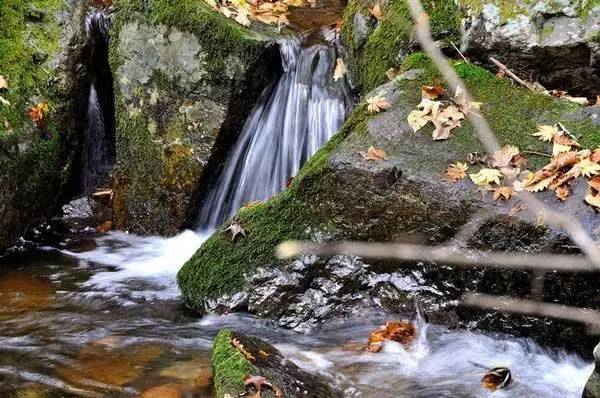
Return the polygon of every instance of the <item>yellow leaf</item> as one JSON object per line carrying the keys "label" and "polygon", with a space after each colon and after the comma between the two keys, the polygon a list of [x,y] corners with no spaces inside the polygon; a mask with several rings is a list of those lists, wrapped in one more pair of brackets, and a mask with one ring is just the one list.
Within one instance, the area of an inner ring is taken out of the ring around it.
{"label": "yellow leaf", "polygon": [[469,176],[473,182],[477,185],[481,186],[485,186],[494,183],[500,186],[500,179],[502,176],[502,174],[498,169],[484,168],[475,174],[469,174]]}
{"label": "yellow leaf", "polygon": [[553,156],[556,156],[561,153],[568,152],[571,150],[571,146],[554,143],[553,146]]}
{"label": "yellow leaf", "polygon": [[415,133],[423,127],[430,121],[430,117],[425,115],[423,111],[417,110],[413,110],[415,111],[410,112],[407,118],[409,124]]}
{"label": "yellow leaf", "polygon": [[592,161],[588,158],[584,158],[579,164],[580,170],[582,175],[586,177],[589,177],[597,175],[600,173],[600,165]]}
{"label": "yellow leaf", "polygon": [[1,74],[0,76],[0,90],[2,89],[6,89],[8,88],[8,84],[4,77]]}
{"label": "yellow leaf", "polygon": [[530,185],[527,185],[524,189],[529,192],[539,192],[545,190],[549,186],[552,181],[556,179],[556,175],[552,175],[539,181],[534,184]]}
{"label": "yellow leaf", "polygon": [[466,172],[469,168],[469,166],[465,163],[457,162],[455,163],[450,165],[447,170],[446,174],[449,179],[453,181],[458,181],[466,177],[467,176]]}
{"label": "yellow leaf", "polygon": [[554,126],[544,125],[538,125],[538,131],[532,134],[533,136],[537,137],[541,140],[543,141],[550,142],[554,139],[554,135],[560,135],[560,133]]}
{"label": "yellow leaf", "polygon": [[347,69],[345,64],[342,58],[337,58],[336,63],[336,68],[335,68],[333,77],[334,81],[336,81],[345,76],[347,72]]}
{"label": "yellow leaf", "polygon": [[379,94],[372,97],[367,98],[368,107],[368,111],[371,113],[378,113],[382,110],[388,109],[391,105],[389,101],[383,96],[383,95]]}

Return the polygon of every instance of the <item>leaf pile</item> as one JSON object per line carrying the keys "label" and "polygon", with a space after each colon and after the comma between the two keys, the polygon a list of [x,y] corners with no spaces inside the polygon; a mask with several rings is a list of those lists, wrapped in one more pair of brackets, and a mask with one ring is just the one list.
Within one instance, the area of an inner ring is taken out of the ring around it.
{"label": "leaf pile", "polygon": [[401,343],[405,347],[409,347],[414,342],[416,335],[416,330],[414,325],[410,321],[405,320],[401,321],[390,321],[373,331],[369,337],[367,347],[366,349],[371,352],[376,353],[380,351],[383,347],[384,342],[390,340]]}
{"label": "leaf pile", "polygon": [[417,105],[417,109],[410,112],[407,118],[409,124],[415,133],[429,123],[433,124],[435,128],[433,132],[433,140],[445,140],[450,138],[452,130],[461,126],[461,122],[472,109],[479,109],[481,103],[471,102],[468,101],[463,91],[459,88],[456,92],[454,98],[449,97],[443,87],[439,86],[422,86],[422,101]]}

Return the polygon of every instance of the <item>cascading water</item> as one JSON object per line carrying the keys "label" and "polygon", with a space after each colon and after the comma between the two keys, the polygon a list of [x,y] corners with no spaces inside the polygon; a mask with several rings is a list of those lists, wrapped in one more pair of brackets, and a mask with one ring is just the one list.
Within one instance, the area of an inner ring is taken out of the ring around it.
{"label": "cascading water", "polygon": [[91,80],[85,121],[84,140],[83,144],[80,189],[83,194],[89,194],[96,188],[106,183],[110,171],[115,161],[115,141],[113,83],[108,62],[108,53],[110,22],[110,17],[105,10],[95,9],[86,16],[85,25],[90,53],[88,64],[88,70]]}
{"label": "cascading water", "polygon": [[334,82],[333,76],[336,60],[336,51],[333,45],[324,40],[314,45],[303,47],[298,39],[287,39],[280,44],[284,73],[276,84],[266,89],[261,99],[251,113],[213,188],[205,197],[197,222],[199,229],[204,230],[214,229],[246,203],[258,200],[264,201],[283,190],[291,177],[295,176],[306,160],[311,156],[338,131],[352,107],[352,102],[344,78]]}

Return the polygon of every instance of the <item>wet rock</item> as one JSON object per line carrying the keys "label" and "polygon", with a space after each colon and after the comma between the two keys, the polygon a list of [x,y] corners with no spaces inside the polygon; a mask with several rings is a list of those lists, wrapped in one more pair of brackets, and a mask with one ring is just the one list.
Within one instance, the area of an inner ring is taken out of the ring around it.
{"label": "wet rock", "polygon": [[[281,396],[292,398],[301,397],[316,398],[327,397],[334,398],[343,396],[342,392],[329,380],[322,376],[305,372],[292,362],[281,355],[277,349],[266,342],[254,337],[226,330],[222,330],[216,338],[213,347],[212,365],[215,371],[215,389],[217,398],[234,397],[241,396],[247,391],[244,385],[244,380],[249,376],[256,376],[264,378],[273,388],[263,388],[261,397],[270,398]],[[236,348],[232,344],[233,338],[241,349]],[[255,359],[248,359],[249,354]],[[280,395],[276,395],[276,391],[280,391]]]}
{"label": "wet rock", "polygon": [[595,347],[594,352],[595,368],[593,372],[587,382],[584,389],[583,393],[582,398],[600,398],[600,344]]}
{"label": "wet rock", "polygon": [[[205,188],[198,185],[201,175],[210,175],[219,168],[248,114],[264,88],[276,77],[280,70],[277,46],[263,35],[231,25],[230,21],[208,7],[184,6],[190,8],[172,13],[164,12],[165,18],[158,18],[139,0],[128,6],[139,11],[134,13],[119,10],[120,3],[115,3],[112,62],[116,90],[117,128],[116,138],[117,162],[114,183],[114,227],[142,234],[174,235],[184,223],[189,227],[195,220],[186,218],[191,206],[199,205],[193,197]],[[174,3],[163,7],[185,7]],[[179,15],[173,19],[167,15]]]}

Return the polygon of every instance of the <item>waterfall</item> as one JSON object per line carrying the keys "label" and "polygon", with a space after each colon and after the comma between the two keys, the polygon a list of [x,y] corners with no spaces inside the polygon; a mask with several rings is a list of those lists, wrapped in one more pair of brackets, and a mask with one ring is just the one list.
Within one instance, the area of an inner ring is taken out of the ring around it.
{"label": "waterfall", "polygon": [[106,10],[94,9],[87,16],[85,22],[89,52],[87,65],[90,82],[89,93],[86,113],[80,177],[80,189],[83,194],[89,194],[96,188],[107,183],[109,173],[115,161],[115,139],[113,82],[108,60],[110,17]]}
{"label": "waterfall", "polygon": [[352,101],[344,78],[334,82],[333,77],[336,61],[336,50],[330,43],[324,42],[305,47],[296,39],[287,39],[280,43],[283,73],[278,82],[266,90],[248,118],[221,172],[213,189],[208,192],[202,205],[197,222],[199,230],[214,229],[246,203],[259,200],[265,201],[285,188],[290,178],[296,175],[305,162],[338,131],[352,107]]}

